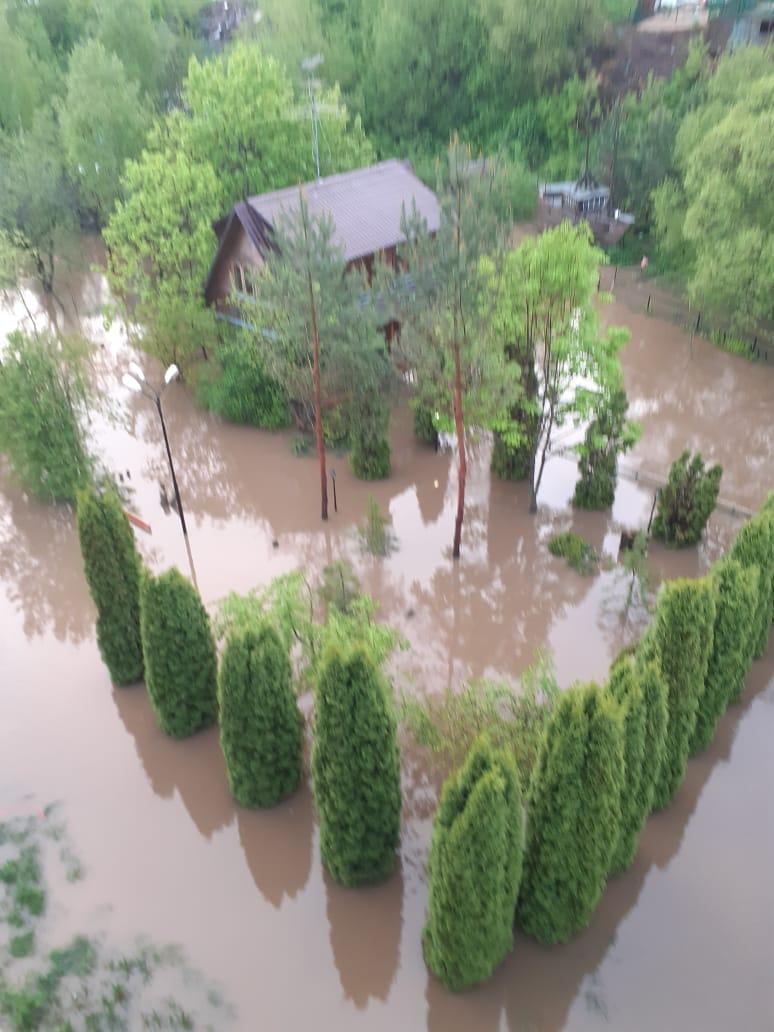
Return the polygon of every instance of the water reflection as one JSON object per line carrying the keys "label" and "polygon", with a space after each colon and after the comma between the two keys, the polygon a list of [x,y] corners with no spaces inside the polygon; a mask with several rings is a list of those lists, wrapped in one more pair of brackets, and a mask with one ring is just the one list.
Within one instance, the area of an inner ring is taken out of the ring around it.
{"label": "water reflection", "polygon": [[313,811],[311,791],[305,782],[295,795],[271,810],[249,810],[237,807],[239,839],[249,869],[256,886],[267,901],[275,908],[280,908],[286,898],[295,898],[304,890],[309,879],[312,863],[313,833]]}

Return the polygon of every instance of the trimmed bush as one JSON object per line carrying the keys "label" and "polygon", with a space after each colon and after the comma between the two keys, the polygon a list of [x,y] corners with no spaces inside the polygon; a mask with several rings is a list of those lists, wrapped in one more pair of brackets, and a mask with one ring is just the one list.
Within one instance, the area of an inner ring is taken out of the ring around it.
{"label": "trimmed bush", "polygon": [[145,571],[141,579],[140,593],[141,630],[147,689],[159,725],[165,733],[175,738],[183,738],[214,722],[217,715],[216,652],[208,616],[196,590],[175,568],[155,578]]}
{"label": "trimmed bush", "polygon": [[728,555],[746,567],[756,566],[759,571],[758,591],[759,597],[753,624],[753,658],[759,658],[766,652],[774,608],[774,514],[765,508],[742,527]]}
{"label": "trimmed bush", "polygon": [[591,510],[607,509],[613,505],[617,480],[617,457],[632,448],[639,436],[639,427],[633,423],[627,423],[628,399],[624,390],[619,388],[606,393],[602,398],[596,416],[587,429],[583,443],[579,448],[579,466],[580,478],[576,486],[572,505]]}
{"label": "trimmed bush", "polygon": [[288,652],[274,627],[263,623],[255,628],[233,632],[226,642],[218,676],[218,693],[221,745],[226,763],[229,783],[233,796],[243,806],[273,807],[297,790],[302,772],[303,721],[292,688],[292,672]]}
{"label": "trimmed bush", "polygon": [[678,579],[665,583],[658,598],[653,640],[662,672],[667,684],[669,717],[666,748],[655,790],[653,804],[657,810],[668,805],[683,780],[693,738],[711,650],[716,607],[714,585],[706,578],[702,580]]}
{"label": "trimmed bush", "polygon": [[563,942],[588,924],[605,886],[621,823],[620,801],[625,778],[623,721],[620,706],[594,684],[567,692],[559,700],[549,723],[530,786],[524,867],[517,916],[525,932],[545,943]]}
{"label": "trimmed bush", "polygon": [[652,811],[656,787],[667,746],[668,723],[669,719],[668,698],[668,687],[658,662],[637,656],[635,661],[638,679],[644,696],[646,714],[644,759],[640,784],[641,819],[643,825]]}
{"label": "trimmed bush", "polygon": [[333,646],[328,649],[322,663],[316,687],[312,771],[314,795],[320,823],[320,840],[323,863],[334,878],[344,885],[351,886],[382,880],[393,870],[399,837],[401,800],[399,758],[396,736],[396,721],[384,681],[373,659],[362,645],[345,654]]}
{"label": "trimmed bush", "polygon": [[712,647],[690,750],[694,754],[707,747],[713,739],[718,722],[728,705],[741,694],[755,644],[755,618],[758,606],[758,588],[759,572],[757,567],[744,567],[736,560],[727,557],[715,565],[710,576],[716,590],[716,612]]}
{"label": "trimmed bush", "polygon": [[648,810],[644,808],[642,791],[645,759],[647,714],[645,694],[636,673],[633,660],[627,658],[615,664],[611,672],[607,687],[609,694],[621,707],[623,714],[625,778],[621,799],[621,821],[618,839],[611,860],[610,873],[618,873],[630,865],[636,853],[640,833]]}
{"label": "trimmed bush", "polygon": [[97,610],[96,632],[100,653],[114,684],[124,685],[140,681],[143,676],[143,661],[140,628],[140,612],[139,591],[141,563],[135,544],[134,536],[117,494],[111,489],[99,496],[92,488],[80,490],[77,497],[77,526],[86,579]]}
{"label": "trimmed bush", "polygon": [[652,535],[666,544],[681,547],[698,543],[717,501],[722,473],[722,466],[716,465],[706,470],[700,453],[692,458],[688,449],[672,464],[667,483],[659,494],[656,516],[652,526]]}
{"label": "trimmed bush", "polygon": [[488,739],[480,738],[473,746],[462,769],[445,783],[435,820],[430,857],[429,912],[423,935],[424,954],[427,965],[447,987],[456,991],[488,978],[511,949],[514,914],[522,868],[523,814],[520,783],[513,760],[505,752],[495,750]]}

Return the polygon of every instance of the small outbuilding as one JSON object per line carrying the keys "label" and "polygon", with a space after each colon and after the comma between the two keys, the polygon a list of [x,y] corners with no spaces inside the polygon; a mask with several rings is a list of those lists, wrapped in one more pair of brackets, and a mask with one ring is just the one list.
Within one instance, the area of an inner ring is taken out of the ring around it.
{"label": "small outbuilding", "polygon": [[549,225],[556,225],[568,219],[575,223],[585,220],[590,225],[597,240],[604,244],[615,244],[635,221],[633,216],[611,208],[609,187],[599,184],[587,170],[579,180],[539,184],[539,203],[541,218]]}

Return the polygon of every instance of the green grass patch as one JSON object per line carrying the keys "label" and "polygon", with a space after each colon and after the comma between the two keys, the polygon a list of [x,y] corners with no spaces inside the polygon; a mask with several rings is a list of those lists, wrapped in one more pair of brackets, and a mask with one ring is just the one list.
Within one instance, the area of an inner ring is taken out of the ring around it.
{"label": "green grass patch", "polygon": [[564,558],[572,568],[582,575],[590,575],[598,569],[599,558],[592,546],[581,536],[572,532],[564,532],[553,535],[549,540],[548,548],[552,555]]}

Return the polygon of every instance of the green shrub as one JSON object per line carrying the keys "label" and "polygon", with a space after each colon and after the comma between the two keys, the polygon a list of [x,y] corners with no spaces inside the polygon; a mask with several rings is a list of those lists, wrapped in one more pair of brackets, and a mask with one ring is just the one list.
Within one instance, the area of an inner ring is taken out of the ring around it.
{"label": "green shrub", "polygon": [[237,631],[229,636],[222,657],[218,678],[218,693],[221,745],[226,762],[229,784],[235,799],[243,806],[271,807],[295,792],[300,782],[302,770],[303,723],[292,688],[292,674],[289,655],[276,630],[268,623],[249,630]]}
{"label": "green shrub", "polygon": [[382,515],[377,502],[373,496],[369,495],[365,522],[359,532],[363,549],[376,557],[386,557],[395,548],[395,542],[389,520]]}
{"label": "green shrub", "polygon": [[550,719],[530,787],[524,867],[517,916],[524,930],[544,943],[563,942],[587,925],[605,886],[621,823],[620,801],[625,778],[623,721],[620,706],[594,684],[566,692],[557,704]]}
{"label": "green shrub", "polygon": [[610,874],[625,870],[631,863],[636,853],[641,830],[648,811],[643,804],[643,787],[644,765],[646,761],[647,701],[632,658],[627,658],[613,665],[606,690],[621,707],[623,715],[625,778],[621,799],[621,823],[618,838],[611,861]]}
{"label": "green shrub", "polygon": [[401,798],[399,761],[395,719],[383,679],[369,652],[359,645],[347,654],[332,645],[326,652],[316,685],[312,771],[314,795],[320,823],[320,840],[323,863],[334,878],[342,884],[351,886],[383,879],[393,870],[399,837]]}
{"label": "green shrub", "polygon": [[759,571],[757,567],[744,567],[736,560],[726,557],[714,566],[710,577],[716,589],[716,612],[712,646],[690,751],[695,754],[707,747],[713,739],[718,722],[730,702],[738,698],[742,691],[755,644],[755,616],[757,611]]}
{"label": "green shrub", "polygon": [[494,475],[501,480],[519,482],[529,477],[532,449],[532,441],[526,438],[518,445],[512,445],[504,438],[502,434],[495,431],[493,435],[493,445],[491,461],[491,470]]}
{"label": "green shrub", "polygon": [[146,572],[141,577],[140,596],[141,630],[146,680],[150,700],[160,726],[164,732],[175,738],[182,738],[215,721],[217,715],[216,652],[208,616],[196,590],[175,568],[155,578]]}
{"label": "green shrub", "polygon": [[645,733],[645,756],[640,784],[641,820],[643,825],[652,811],[656,787],[666,752],[669,716],[668,699],[668,687],[658,662],[637,655],[635,659],[638,679],[644,696],[646,716]]}
{"label": "green shrub", "polygon": [[652,527],[653,536],[664,543],[680,547],[695,544],[700,540],[710,516],[716,505],[723,470],[718,464],[706,470],[700,453],[692,458],[687,450],[672,464],[667,483],[659,494],[656,514]]}
{"label": "green shrub", "polygon": [[135,546],[134,536],[117,494],[110,489],[100,496],[91,488],[79,491],[77,501],[77,526],[86,579],[97,610],[97,640],[100,651],[114,684],[123,685],[142,680],[143,665],[140,623],[139,589],[141,562]]}
{"label": "green shrub", "polygon": [[753,658],[759,658],[766,652],[774,608],[774,514],[768,509],[764,509],[745,524],[741,529],[729,553],[730,557],[737,560],[745,567],[757,566],[759,573],[758,589],[759,595],[754,621],[753,646]]}
{"label": "green shrub", "polygon": [[548,547],[552,555],[565,558],[570,566],[578,572],[584,575],[590,574],[596,569],[598,562],[598,557],[592,546],[579,535],[572,532],[564,532],[553,535],[549,540]]}
{"label": "green shrub", "polygon": [[249,425],[266,429],[276,429],[288,426],[290,422],[290,410],[287,398],[282,389],[268,374],[258,349],[252,341],[240,336],[219,345],[209,366],[201,369],[197,387],[197,396],[200,403],[229,422]]}
{"label": "green shrub", "polygon": [[87,393],[82,345],[66,341],[62,344],[49,335],[27,337],[19,331],[10,334],[0,367],[0,451],[5,452],[15,475],[24,487],[44,501],[74,501],[79,488],[86,486],[92,479],[92,461],[87,452],[79,418]]}
{"label": "green shrub", "polygon": [[658,598],[652,642],[667,686],[669,718],[665,752],[654,794],[653,806],[658,810],[668,805],[683,781],[702,696],[711,648],[716,608],[714,585],[706,578],[702,580],[679,579],[665,583]]}
{"label": "green shrub", "polygon": [[419,404],[415,404],[413,422],[415,437],[421,442],[437,447],[438,443],[438,431],[436,427],[432,410],[425,406]]}
{"label": "green shrub", "polygon": [[635,445],[639,435],[639,427],[633,423],[627,423],[628,400],[624,390],[620,388],[605,394],[601,402],[596,416],[587,429],[583,445],[579,447],[580,458],[579,463],[580,478],[576,486],[572,505],[591,510],[605,509],[613,506],[617,479],[617,458]]}
{"label": "green shrub", "polygon": [[389,442],[386,437],[378,437],[366,432],[357,429],[353,432],[352,447],[350,458],[351,467],[355,476],[363,480],[375,480],[387,478],[391,471],[391,454]]}
{"label": "green shrub", "polygon": [[496,751],[485,737],[476,741],[462,769],[445,783],[435,821],[430,855],[429,912],[423,935],[424,957],[429,967],[448,988],[458,990],[489,977],[511,948],[514,915],[522,866],[523,814],[520,784],[514,763],[504,751]]}

